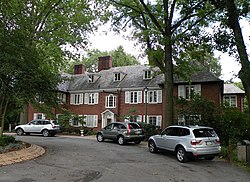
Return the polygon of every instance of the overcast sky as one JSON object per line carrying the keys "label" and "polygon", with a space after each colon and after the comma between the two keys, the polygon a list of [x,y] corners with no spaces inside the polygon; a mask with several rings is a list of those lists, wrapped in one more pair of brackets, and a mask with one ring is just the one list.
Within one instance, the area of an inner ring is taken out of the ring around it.
{"label": "overcast sky", "polygon": [[[90,39],[91,44],[90,49],[91,49],[95,48],[100,50],[101,51],[110,51],[115,49],[119,46],[122,45],[126,53],[132,54],[133,55],[137,57],[141,54],[139,47],[135,47],[134,44],[135,42],[130,41],[123,38],[122,35],[115,35],[114,33],[110,32],[106,26],[104,26],[99,28],[99,31],[94,34],[96,35],[91,36]],[[227,54],[223,54],[217,51],[216,50],[215,55],[216,57],[220,56],[220,62],[222,66],[222,74],[221,78],[225,81],[227,81],[233,78],[234,81],[238,83],[239,79],[235,79],[235,74],[236,76],[240,69],[240,64]],[[250,22],[244,21],[245,22],[241,23],[243,33],[248,52],[250,54]],[[147,60],[144,58],[145,59],[140,59],[141,63],[145,64]]]}

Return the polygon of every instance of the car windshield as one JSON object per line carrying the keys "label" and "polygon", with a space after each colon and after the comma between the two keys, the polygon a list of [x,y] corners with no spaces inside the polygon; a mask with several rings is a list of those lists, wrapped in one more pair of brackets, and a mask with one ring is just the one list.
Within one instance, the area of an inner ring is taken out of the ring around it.
{"label": "car windshield", "polygon": [[214,130],[212,129],[204,128],[200,128],[202,129],[194,129],[193,132],[196,138],[209,137],[215,137],[216,135]]}

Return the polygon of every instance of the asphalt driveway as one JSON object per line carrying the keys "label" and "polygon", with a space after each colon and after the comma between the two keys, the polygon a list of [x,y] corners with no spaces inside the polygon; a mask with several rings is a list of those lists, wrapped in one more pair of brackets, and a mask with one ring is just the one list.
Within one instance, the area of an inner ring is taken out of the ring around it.
{"label": "asphalt driveway", "polygon": [[40,181],[81,182],[88,182],[92,181],[101,182],[139,182],[143,181],[162,182],[190,182],[194,181],[211,182],[248,182],[250,178],[250,174],[222,160],[215,160],[211,161],[199,160],[189,162],[184,164],[177,162],[174,156],[165,153],[157,154],[150,154],[144,144],[137,145],[131,144],[121,146],[112,142],[107,142],[99,143],[92,138],[80,137],[65,137],[63,136],[46,138],[41,136],[17,136],[18,139],[44,147],[46,150],[46,154],[33,160],[6,166],[0,167],[0,182],[25,182]]}

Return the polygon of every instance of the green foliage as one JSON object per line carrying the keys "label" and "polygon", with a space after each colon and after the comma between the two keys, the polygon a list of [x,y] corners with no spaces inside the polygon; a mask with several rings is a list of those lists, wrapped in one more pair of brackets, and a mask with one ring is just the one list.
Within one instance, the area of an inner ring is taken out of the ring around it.
{"label": "green foliage", "polygon": [[9,145],[11,143],[16,143],[16,141],[14,137],[12,136],[2,135],[4,136],[0,136],[0,146],[3,147]]}
{"label": "green foliage", "polygon": [[112,66],[115,67],[132,65],[136,65],[139,64],[138,60],[132,55],[131,54],[127,54],[122,46],[120,46],[115,49],[116,50],[108,51],[103,51],[103,52],[97,49],[88,50],[86,55],[81,61],[79,60],[71,61],[70,64],[71,65],[67,67],[65,71],[68,73],[73,73],[73,66],[76,64],[84,64],[86,67],[88,72],[98,72],[98,58],[100,57],[107,56],[111,56],[112,58]]}
{"label": "green foliage", "polygon": [[236,143],[244,139],[248,139],[250,135],[250,115],[242,112],[235,108],[224,108],[223,112],[220,119],[217,122],[219,123],[216,123],[216,128],[218,131],[220,135],[220,138],[223,139],[223,143],[222,144],[228,145],[229,140],[233,141],[232,142],[232,143]]}
{"label": "green foliage", "polygon": [[160,131],[160,127],[150,124],[147,124],[143,122],[139,122],[139,123],[142,127],[144,131],[145,136],[145,140],[148,140],[149,137],[156,134],[159,134],[161,130]]}
{"label": "green foliage", "polygon": [[193,95],[192,99],[191,100],[187,100],[183,98],[177,100],[176,103],[178,108],[177,111],[178,115],[180,114],[184,115],[186,122],[187,125],[194,125],[196,124],[210,126],[214,126],[217,121],[217,119],[216,119],[220,113],[219,112],[218,108],[214,103],[214,102],[208,100],[198,95]]}

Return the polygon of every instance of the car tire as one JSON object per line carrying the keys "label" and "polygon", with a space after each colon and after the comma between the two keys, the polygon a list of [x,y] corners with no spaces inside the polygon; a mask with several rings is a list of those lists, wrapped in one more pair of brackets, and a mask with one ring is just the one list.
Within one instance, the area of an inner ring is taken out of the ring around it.
{"label": "car tire", "polygon": [[103,142],[104,140],[104,138],[102,134],[100,133],[98,133],[96,137],[98,142]]}
{"label": "car tire", "polygon": [[125,140],[123,136],[118,136],[117,141],[119,145],[124,145],[125,144]]}
{"label": "car tire", "polygon": [[17,135],[23,135],[24,134],[24,130],[22,128],[18,128],[16,131]]}
{"label": "car tire", "polygon": [[176,152],[176,157],[179,162],[184,163],[188,161],[187,153],[186,152],[184,148],[183,147],[179,147]]}
{"label": "car tire", "polygon": [[214,156],[205,156],[205,158],[204,156],[205,160],[212,160],[216,157]]}
{"label": "car tire", "polygon": [[141,140],[137,140],[133,142],[136,144],[140,144],[141,142]]}
{"label": "car tire", "polygon": [[152,153],[157,153],[158,150],[154,141],[152,140],[150,140],[148,144],[149,152]]}
{"label": "car tire", "polygon": [[46,129],[45,128],[42,132],[42,135],[45,137],[49,137],[50,135],[49,131]]}

